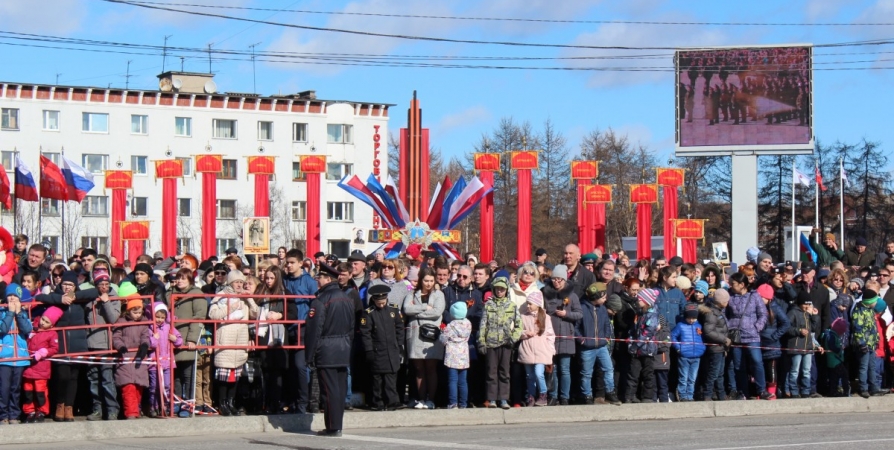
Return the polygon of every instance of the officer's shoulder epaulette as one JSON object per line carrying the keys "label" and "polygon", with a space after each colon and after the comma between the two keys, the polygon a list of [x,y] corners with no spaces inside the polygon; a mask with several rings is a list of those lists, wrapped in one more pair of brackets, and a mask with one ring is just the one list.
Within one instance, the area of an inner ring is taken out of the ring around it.
{"label": "officer's shoulder epaulette", "polygon": [[366,313],[370,314],[374,311],[375,307],[373,305],[365,310]]}

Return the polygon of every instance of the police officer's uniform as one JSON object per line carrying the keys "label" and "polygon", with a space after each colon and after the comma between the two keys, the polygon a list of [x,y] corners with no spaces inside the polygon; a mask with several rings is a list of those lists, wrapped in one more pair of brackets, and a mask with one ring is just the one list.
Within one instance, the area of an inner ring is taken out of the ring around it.
{"label": "police officer's uniform", "polygon": [[401,365],[402,348],[404,341],[404,327],[402,315],[398,308],[386,304],[384,308],[380,309],[375,306],[375,299],[386,299],[391,289],[387,285],[379,284],[369,288],[370,306],[361,313],[360,330],[364,348],[366,352],[366,360],[372,374],[372,405],[375,410],[384,410],[387,406],[389,410],[400,409],[403,405],[399,399],[396,388],[396,377]]}
{"label": "police officer's uniform", "polygon": [[320,268],[321,273],[329,276],[332,280],[317,291],[316,298],[311,305],[306,323],[306,359],[308,367],[316,368],[319,382],[321,399],[325,408],[324,421],[326,430],[320,434],[340,435],[342,427],[347,386],[347,372],[350,362],[355,320],[353,300],[340,289],[337,280],[338,272],[332,267],[323,263]]}

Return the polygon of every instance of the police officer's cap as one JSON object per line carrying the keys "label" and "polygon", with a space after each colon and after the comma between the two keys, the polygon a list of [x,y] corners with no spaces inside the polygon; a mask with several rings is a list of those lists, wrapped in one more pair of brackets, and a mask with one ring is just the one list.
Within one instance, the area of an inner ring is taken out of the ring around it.
{"label": "police officer's cap", "polygon": [[383,298],[388,296],[391,291],[390,287],[384,284],[379,284],[369,287],[367,291],[371,299],[375,300]]}
{"label": "police officer's cap", "polygon": [[335,268],[330,265],[322,262],[319,266],[320,271],[319,272],[320,275],[324,275],[328,276],[332,278],[338,278],[338,272]]}

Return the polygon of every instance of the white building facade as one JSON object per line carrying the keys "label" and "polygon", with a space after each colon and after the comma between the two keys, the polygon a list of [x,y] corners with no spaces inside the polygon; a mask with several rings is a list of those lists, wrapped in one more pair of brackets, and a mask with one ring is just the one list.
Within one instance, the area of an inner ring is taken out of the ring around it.
{"label": "white building facade", "polygon": [[104,170],[133,170],[133,189],[128,196],[127,220],[150,220],[150,238],[145,247],[148,254],[161,249],[161,183],[154,178],[154,160],[184,158],[185,178],[178,185],[178,250],[201,254],[202,179],[194,173],[193,155],[222,154],[225,165],[217,180],[217,253],[221,256],[227,247],[241,248],[242,218],[253,216],[254,180],[247,173],[247,156],[276,156],[276,175],[270,180],[271,214],[271,247],[305,248],[306,186],[298,164],[298,154],[326,154],[328,166],[321,187],[321,250],[344,257],[355,248],[369,253],[375,246],[365,242],[367,231],[374,226],[373,210],[336,186],[345,174],[356,174],[364,180],[379,167],[382,175],[387,171],[388,103],[318,100],[312,90],[295,95],[264,97],[249,94],[217,93],[209,74],[162,73],[159,91],[41,85],[0,82],[0,160],[12,183],[16,155],[28,164],[39,187],[39,157],[41,153],[61,166],[61,154],[93,173],[96,186],[81,204],[43,199],[39,204],[19,201],[17,211],[3,210],[0,220],[5,228],[30,235],[32,242],[46,242],[67,256],[77,247],[90,246],[105,254],[110,251],[111,191],[104,190]]}

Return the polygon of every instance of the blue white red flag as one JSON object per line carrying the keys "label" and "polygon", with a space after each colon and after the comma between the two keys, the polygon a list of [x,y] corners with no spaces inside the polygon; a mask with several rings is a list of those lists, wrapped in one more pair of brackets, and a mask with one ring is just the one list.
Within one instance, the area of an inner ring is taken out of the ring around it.
{"label": "blue white red flag", "polygon": [[21,200],[35,202],[39,201],[39,197],[37,187],[31,171],[18,155],[16,155],[16,164],[14,180],[15,188],[15,197]]}
{"label": "blue white red flag", "polygon": [[71,201],[81,202],[95,185],[92,174],[82,167],[64,156],[62,156],[63,165],[62,170],[68,190],[68,200]]}

